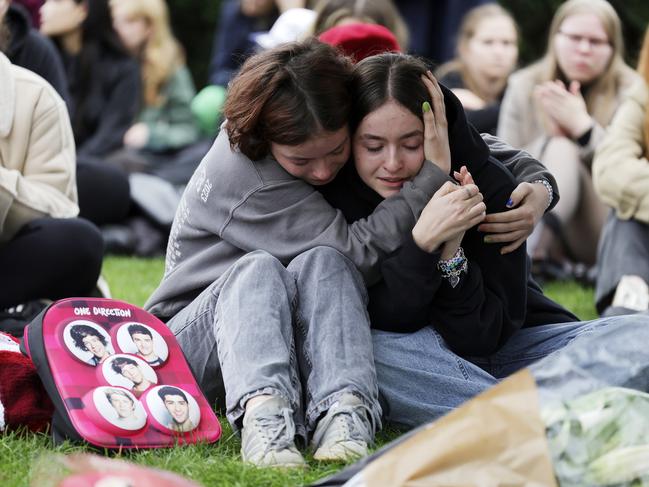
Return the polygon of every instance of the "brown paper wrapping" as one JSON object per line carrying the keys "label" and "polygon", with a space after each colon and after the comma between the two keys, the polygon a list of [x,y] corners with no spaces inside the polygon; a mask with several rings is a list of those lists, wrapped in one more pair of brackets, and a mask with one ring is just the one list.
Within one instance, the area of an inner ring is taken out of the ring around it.
{"label": "brown paper wrapping", "polygon": [[374,487],[416,486],[463,487],[471,486],[488,487],[557,487],[545,435],[545,428],[539,414],[539,404],[534,379],[529,371],[523,370],[471,400],[396,447],[365,468],[362,474],[362,484]]}

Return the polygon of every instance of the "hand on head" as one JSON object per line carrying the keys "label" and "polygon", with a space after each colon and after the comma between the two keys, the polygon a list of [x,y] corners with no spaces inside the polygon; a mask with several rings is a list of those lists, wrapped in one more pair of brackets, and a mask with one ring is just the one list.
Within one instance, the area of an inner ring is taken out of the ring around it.
{"label": "hand on head", "polygon": [[427,101],[422,105],[424,124],[424,148],[425,158],[436,165],[447,174],[450,174],[451,164],[451,159],[448,132],[448,125],[447,121],[443,94],[436,80],[429,70],[426,75],[422,75],[421,79],[427,88],[432,101],[432,107]]}

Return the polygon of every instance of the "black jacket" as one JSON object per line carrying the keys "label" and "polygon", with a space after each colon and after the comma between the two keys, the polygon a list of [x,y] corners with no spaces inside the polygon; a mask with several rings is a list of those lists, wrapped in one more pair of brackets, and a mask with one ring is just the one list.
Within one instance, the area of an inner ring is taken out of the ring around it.
{"label": "black jacket", "polygon": [[[90,94],[82,100],[79,91],[78,82],[79,59],[61,52],[69,83],[70,99],[70,110],[77,150],[77,157],[80,162],[92,158],[104,156],[122,147],[124,134],[133,123],[139,111],[140,97],[140,75],[137,61],[126,55],[120,55],[106,50],[100,54],[98,62],[93,66],[91,88]],[[77,112],[83,105],[83,115],[79,121]]]}
{"label": "black jacket", "polygon": [[[483,243],[483,236],[475,227],[466,232],[462,245],[469,261],[468,274],[463,277],[456,288],[452,288],[437,269],[440,252],[429,254],[416,247],[411,234],[405,235],[401,249],[382,263],[383,280],[369,289],[370,298],[369,309],[372,326],[379,329],[401,332],[411,332],[429,325],[433,325],[454,351],[464,355],[488,355],[499,349],[513,333],[525,326],[572,321],[578,320],[575,316],[543,295],[537,284],[531,279],[525,245],[510,254],[500,255],[501,245]],[[459,101],[449,90],[443,88],[449,126],[449,136],[453,169],[458,170],[463,164],[467,166],[484,197],[488,213],[502,211],[516,184],[515,179],[500,162],[490,155],[489,148],[473,127],[468,124]],[[334,182],[322,188],[323,194],[332,205],[342,210],[349,222],[367,217],[383,199],[363,183],[351,163]]]}
{"label": "black jacket", "polygon": [[11,4],[5,18],[10,32],[10,41],[7,56],[12,63],[36,73],[50,83],[63,99],[68,103],[69,99],[66,76],[61,59],[56,48],[50,40],[31,27],[31,21],[28,15],[20,6]]}

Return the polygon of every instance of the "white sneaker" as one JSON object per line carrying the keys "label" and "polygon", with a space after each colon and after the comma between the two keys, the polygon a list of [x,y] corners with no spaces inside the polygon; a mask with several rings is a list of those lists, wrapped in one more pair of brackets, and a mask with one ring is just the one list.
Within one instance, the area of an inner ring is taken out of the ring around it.
{"label": "white sneaker", "polygon": [[245,414],[243,421],[241,454],[243,461],[264,467],[304,467],[306,463],[294,444],[295,428],[293,420],[293,411],[285,400],[275,395]]}
{"label": "white sneaker", "polygon": [[649,309],[649,287],[645,281],[640,276],[634,275],[623,275],[617,286],[612,303],[613,307],[622,307],[636,311],[645,311]]}
{"label": "white sneaker", "polygon": [[373,440],[375,427],[370,410],[358,397],[350,393],[345,393],[329,409],[324,417],[319,421],[313,436],[312,445],[315,451],[314,459],[322,461],[347,461],[365,456],[369,453],[368,446]]}

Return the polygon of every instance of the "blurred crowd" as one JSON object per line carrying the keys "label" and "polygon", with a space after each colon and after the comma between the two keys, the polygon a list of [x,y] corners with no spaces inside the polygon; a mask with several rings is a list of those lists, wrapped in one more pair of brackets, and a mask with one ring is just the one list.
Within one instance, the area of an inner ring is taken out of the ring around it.
{"label": "blurred crowd", "polygon": [[528,66],[519,66],[518,55],[521,34],[512,15],[497,3],[485,1],[343,0],[222,0],[213,44],[207,85],[197,92],[186,62],[185,50],[173,33],[173,21],[165,0],[0,0],[0,303],[0,323],[8,330],[54,299],[75,295],[109,295],[99,271],[105,253],[147,256],[163,255],[181,194],[219,130],[229,82],[252,54],[313,35],[357,60],[384,51],[411,53],[421,57],[460,101],[471,124],[481,133],[491,134],[540,161],[553,174],[560,199],[542,218],[526,243],[534,275],[541,280],[577,280],[596,287],[596,307],[601,314],[619,314],[649,309],[649,211],[648,118],[649,41],[645,40],[637,68],[625,64],[621,20],[611,5],[603,1],[571,0],[561,5],[550,24],[546,54]]}

